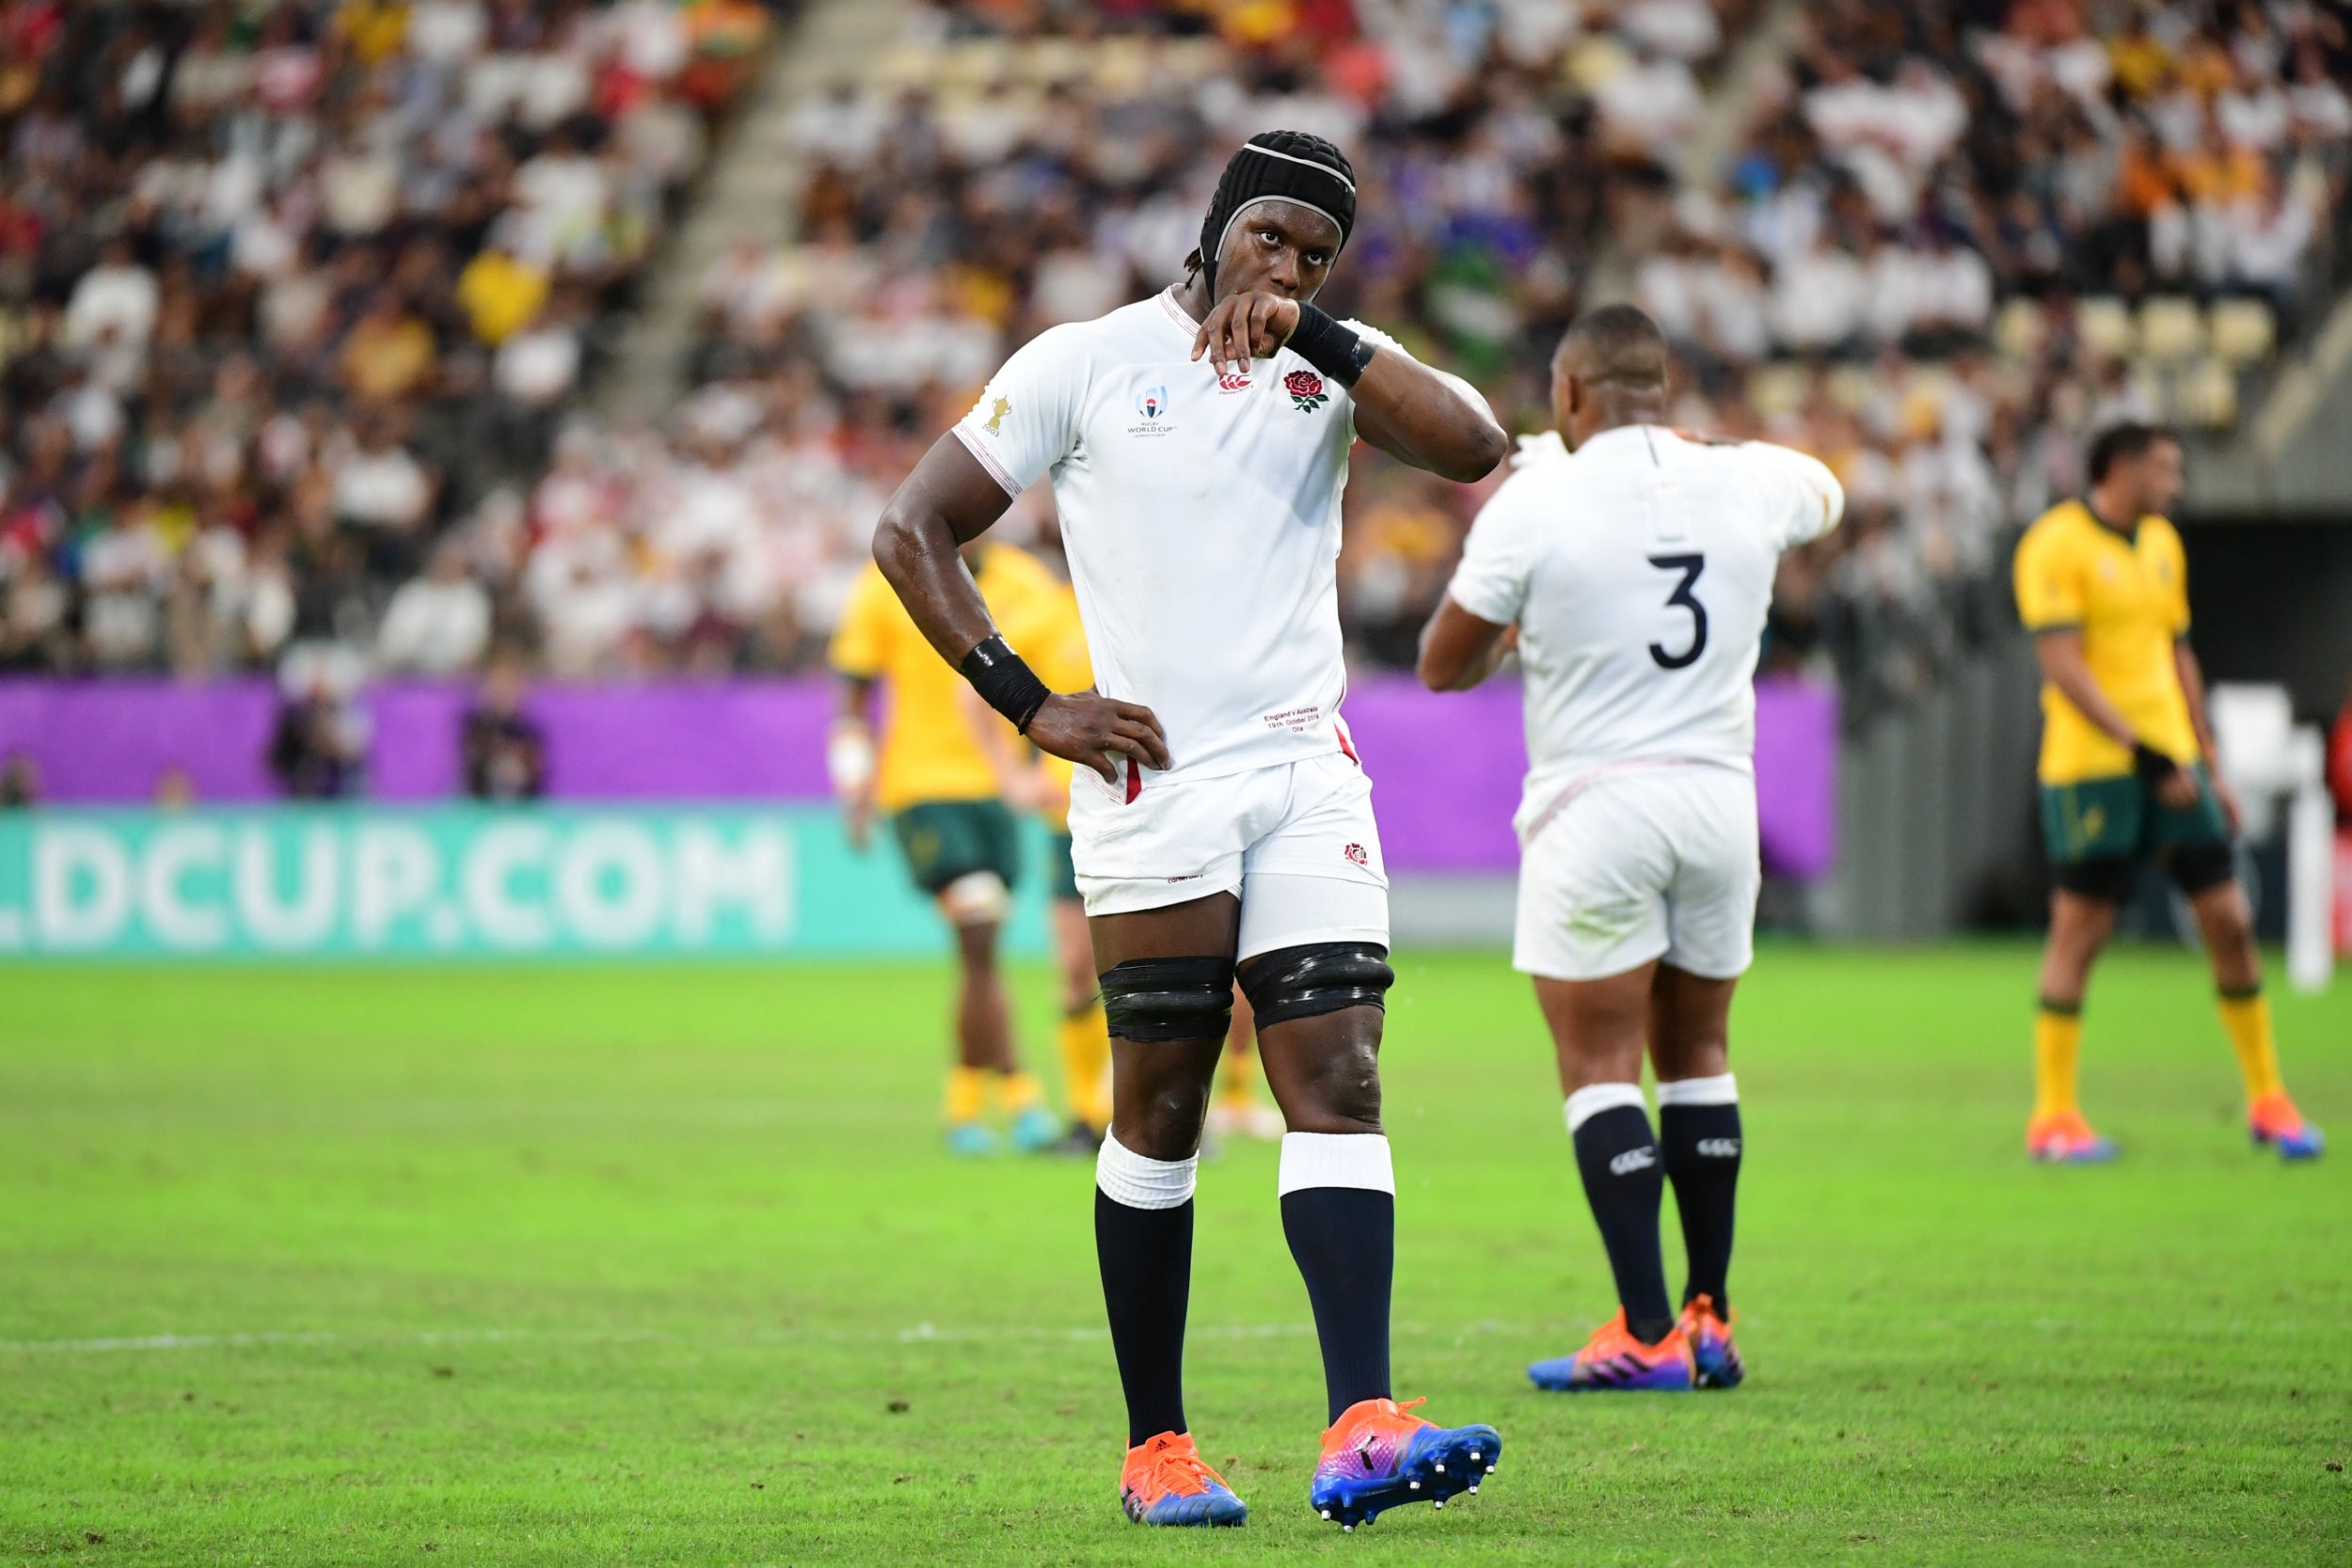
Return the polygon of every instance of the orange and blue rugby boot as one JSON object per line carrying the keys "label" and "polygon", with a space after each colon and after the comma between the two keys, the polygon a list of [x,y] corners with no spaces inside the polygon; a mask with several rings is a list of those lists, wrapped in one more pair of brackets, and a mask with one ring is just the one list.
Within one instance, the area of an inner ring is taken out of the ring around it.
{"label": "orange and blue rugby boot", "polygon": [[1711,1296],[1703,1292],[1685,1304],[1677,1323],[1677,1333],[1691,1348],[1697,1387],[1727,1389],[1736,1386],[1744,1377],[1744,1364],[1733,1341],[1730,1322],[1717,1314]]}
{"label": "orange and blue rugby boot", "polygon": [[1541,1388],[1555,1391],[1691,1391],[1698,1377],[1692,1345],[1681,1332],[1670,1332],[1655,1345],[1645,1344],[1630,1332],[1623,1307],[1616,1315],[1595,1331],[1585,1345],[1572,1355],[1539,1361],[1528,1367],[1528,1376]]}
{"label": "orange and blue rugby boot", "polygon": [[2116,1143],[2095,1132],[2077,1110],[2067,1110],[2031,1118],[2026,1139],[2030,1158],[2038,1162],[2062,1164],[2103,1164],[2114,1161],[2120,1153]]}
{"label": "orange and blue rugby boot", "polygon": [[1464,1492],[1474,1494],[1498,1464],[1502,1442],[1493,1426],[1480,1424],[1446,1429],[1408,1413],[1424,1401],[1415,1400],[1401,1405],[1391,1399],[1374,1399],[1352,1404],[1323,1434],[1321,1456],[1311,1483],[1310,1503],[1323,1520],[1339,1522],[1346,1532],[1374,1521],[1382,1511],[1399,1504],[1427,1500],[1441,1509],[1448,1498]]}
{"label": "orange and blue rugby boot", "polygon": [[2249,1131],[2254,1145],[2275,1147],[2283,1160],[2292,1161],[2316,1159],[2326,1145],[2321,1131],[2302,1117],[2283,1089],[2271,1091],[2255,1099],[2249,1107]]}
{"label": "orange and blue rugby boot", "polygon": [[1247,1508],[1219,1475],[1203,1461],[1190,1433],[1164,1433],[1127,1451],[1120,1481],[1121,1506],[1132,1522],[1152,1526],[1205,1527],[1241,1526],[1247,1518]]}

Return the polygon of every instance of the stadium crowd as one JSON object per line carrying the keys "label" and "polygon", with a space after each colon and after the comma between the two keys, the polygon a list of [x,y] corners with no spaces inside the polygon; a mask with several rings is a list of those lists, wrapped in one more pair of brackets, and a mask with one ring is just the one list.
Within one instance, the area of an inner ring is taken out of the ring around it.
{"label": "stadium crowd", "polygon": [[2235,420],[2240,383],[2342,278],[2344,195],[2352,167],[2352,50],[2341,11],[2298,3],[2211,5],[2182,0],[2018,0],[1994,6],[1943,0],[1899,8],[1830,0],[1809,8],[1789,71],[1757,97],[1746,143],[1710,187],[1686,192],[1659,245],[1636,268],[1636,297],[1670,329],[1692,372],[1686,423],[1784,440],[1830,460],[1849,488],[1850,526],[1786,573],[1774,623],[1783,661],[1823,650],[1844,677],[1851,718],[1921,689],[1958,642],[1980,637],[2007,612],[2006,561],[2015,529],[2081,484],[2086,436],[2122,417],[2219,429]]}
{"label": "stadium crowd", "polygon": [[[487,599],[438,542],[498,478],[539,469],[553,419],[594,368],[607,331],[772,21],[753,0],[9,0],[0,7],[0,668],[64,672],[271,668],[289,646],[312,639],[373,644],[389,662],[466,668],[484,654]],[[431,561],[422,590],[395,589]]]}
{"label": "stadium crowd", "polygon": [[[1752,9],[1743,0],[1250,0],[942,3],[918,8],[914,36],[800,108],[791,132],[811,170],[788,245],[734,246],[707,276],[690,393],[661,429],[605,426],[566,411],[726,88],[756,8],[713,4],[291,4],[219,9],[18,4],[0,8],[17,81],[1,227],[11,457],[0,555],[0,661],[18,668],[265,667],[291,639],[340,636],[387,670],[468,670],[512,640],[558,675],[805,667],[817,657],[884,496],[1007,353],[1039,330],[1140,297],[1176,275],[1225,149],[1269,123],[1316,130],[1356,151],[1365,214],[1332,289],[1337,302],[1474,378],[1521,429],[1543,420],[1548,354],[1591,277],[1623,277],[1682,352],[1681,424],[1786,440],[1830,460],[1852,497],[1852,525],[1788,566],[1770,659],[1838,673],[1857,718],[1924,685],[1953,649],[2007,613],[1996,581],[2009,531],[2080,482],[2082,434],[2122,412],[2221,426],[2280,336],[2303,330],[2341,256],[2352,63],[2341,13],[2302,0],[1928,0],[1899,8],[1836,0],[1809,8],[1788,68],[1756,93],[1719,170],[1679,165]],[[1359,658],[1403,663],[1481,498],[1364,455],[1350,490],[1342,608]],[[545,469],[525,484],[494,483],[553,436]],[[63,54],[21,40],[46,15]],[[1034,501],[1009,526],[1050,538]]]}

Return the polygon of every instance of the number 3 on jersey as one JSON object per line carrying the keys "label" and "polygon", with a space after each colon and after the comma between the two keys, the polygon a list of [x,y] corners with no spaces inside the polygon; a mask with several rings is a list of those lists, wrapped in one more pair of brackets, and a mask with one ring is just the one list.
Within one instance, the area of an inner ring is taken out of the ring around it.
{"label": "number 3 on jersey", "polygon": [[1659,642],[1650,642],[1648,652],[1661,669],[1677,670],[1688,667],[1700,657],[1708,643],[1708,625],[1707,610],[1691,592],[1704,570],[1705,557],[1701,553],[1648,557],[1649,562],[1659,569],[1682,574],[1665,603],[1689,610],[1692,620],[1692,639],[1686,650],[1671,653]]}

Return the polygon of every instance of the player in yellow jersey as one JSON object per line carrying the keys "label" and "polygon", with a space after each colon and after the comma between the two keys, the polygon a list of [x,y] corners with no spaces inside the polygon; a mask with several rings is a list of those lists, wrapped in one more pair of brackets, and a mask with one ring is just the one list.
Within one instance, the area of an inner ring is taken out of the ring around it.
{"label": "player in yellow jersey", "polygon": [[[1109,1125],[1111,1048],[1082,898],[1077,891],[1069,828],[1070,794],[1074,764],[1029,747],[967,685],[961,696],[966,719],[996,770],[1004,798],[1014,806],[1038,813],[1049,831],[1046,871],[1054,938],[1062,976],[1061,1017],[1057,1037],[1073,1120],[1057,1148],[1068,1153],[1093,1155]],[[997,616],[1005,634],[1029,652],[1033,669],[1056,690],[1088,690],[1094,682],[1074,590],[1058,580],[1018,614]]]}
{"label": "player in yellow jersey", "polygon": [[2116,1146],[2090,1129],[2075,1100],[2081,1007],[2088,976],[2143,859],[2161,862],[2193,908],[2217,980],[2220,1016],[2244,1072],[2251,1136],[2291,1159],[2317,1156],[2323,1138],[2296,1110],[2280,1078],[2248,902],[2234,874],[2232,843],[2237,805],[2208,766],[2214,752],[2199,664],[2189,644],[2185,551],[2166,514],[2183,488],[2183,450],[2176,436],[2158,427],[2128,422],[2103,433],[2090,448],[2089,494],[2052,507],[2026,533],[2015,555],[2015,596],[2042,667],[2044,731],[2039,766],[2043,828],[2055,880],[2036,1030],[2037,1096],[2027,1132],[2027,1149],[2037,1159],[2084,1163],[2113,1158]]}
{"label": "player in yellow jersey", "polygon": [[[993,1153],[1000,1140],[985,1119],[992,1094],[1010,1122],[1009,1140],[1024,1152],[1048,1148],[1062,1134],[1036,1079],[1017,1063],[997,958],[998,937],[1020,868],[1017,826],[961,705],[965,683],[926,641],[878,569],[869,563],[852,588],[828,657],[840,680],[841,705],[828,747],[828,764],[854,847],[863,850],[876,809],[887,815],[913,878],[954,928],[961,967],[956,1025],[957,1053],[946,1097],[946,1139],[961,1155]],[[1057,585],[1039,561],[1011,546],[976,541],[962,552],[993,615],[1007,625],[1024,622]],[[877,760],[868,715],[877,681],[888,686],[889,716]]]}

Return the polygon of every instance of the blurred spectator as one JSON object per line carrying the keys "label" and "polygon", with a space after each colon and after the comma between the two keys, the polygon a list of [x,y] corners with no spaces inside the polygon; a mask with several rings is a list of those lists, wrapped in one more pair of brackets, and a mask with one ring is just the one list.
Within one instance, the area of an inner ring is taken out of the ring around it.
{"label": "blurred spectator", "polygon": [[541,727],[523,709],[527,679],[521,662],[509,657],[493,662],[474,705],[464,717],[461,738],[465,793],[478,800],[510,801],[540,799],[546,788],[545,740]]}
{"label": "blurred spectator", "polygon": [[489,642],[492,608],[489,594],[471,574],[464,543],[452,539],[436,547],[428,572],[404,584],[390,598],[378,635],[375,651],[376,667],[388,673],[447,676],[469,670],[478,663]]}
{"label": "blurred spectator", "polygon": [[357,701],[360,674],[358,660],[342,650],[314,646],[296,649],[287,659],[280,674],[282,699],[265,761],[288,799],[317,800],[355,797],[363,792],[370,727],[366,713]]}
{"label": "blurred spectator", "polygon": [[39,803],[41,793],[41,776],[38,760],[28,752],[18,750],[10,752],[5,760],[0,760],[0,809],[28,808]]}

